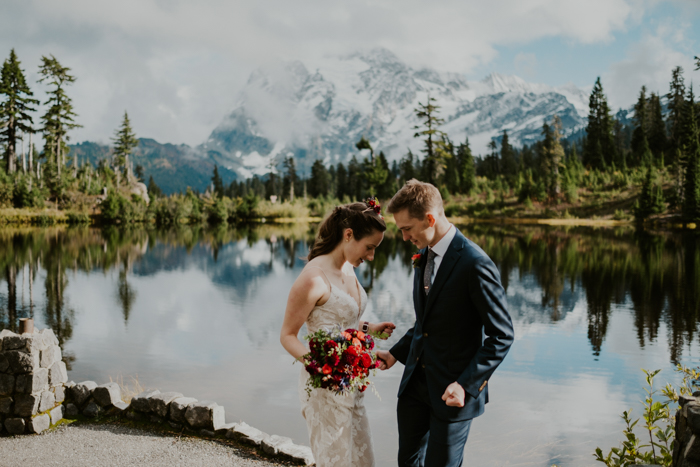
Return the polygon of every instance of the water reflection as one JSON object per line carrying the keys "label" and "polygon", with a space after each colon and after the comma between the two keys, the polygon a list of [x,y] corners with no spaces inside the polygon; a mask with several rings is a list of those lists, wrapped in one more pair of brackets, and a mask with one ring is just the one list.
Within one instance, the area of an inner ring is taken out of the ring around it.
{"label": "water reflection", "polygon": [[[508,290],[511,280],[532,276],[540,295],[540,307],[527,308],[529,316],[523,315],[523,307],[512,307],[521,321],[555,323],[563,319],[583,292],[587,306],[588,337],[593,355],[599,356],[606,337],[612,308],[631,299],[636,335],[641,348],[657,339],[660,323],[664,322],[669,330],[669,361],[679,362],[685,346],[692,342],[697,331],[700,300],[698,273],[700,266],[699,236],[695,234],[645,233],[632,230],[476,225],[469,225],[461,229],[488,253],[501,271],[504,287]],[[169,230],[108,228],[103,230],[87,228],[0,229],[0,269],[7,290],[0,294],[0,327],[16,330],[21,317],[34,317],[36,310],[37,282],[43,282],[43,302],[39,310],[46,324],[55,331],[62,345],[72,338],[75,310],[64,298],[71,272],[119,271],[112,298],[119,306],[127,325],[138,295],[130,283],[131,276],[150,276],[158,272],[188,267],[191,263],[208,273],[214,283],[232,285],[235,293],[243,300],[256,289],[251,286],[261,277],[271,274],[277,267],[292,269],[302,267],[314,234],[314,226],[293,224],[288,226],[262,225],[233,229],[222,228],[213,230],[187,226]],[[413,247],[402,241],[398,232],[390,228],[373,261],[360,270],[360,281],[369,294],[392,260],[399,262],[407,276],[411,275]]]}
{"label": "water reflection", "polygon": [[[183,226],[169,230],[68,228],[0,229],[0,327],[16,330],[20,317],[34,317],[38,327],[53,327],[63,347],[72,380],[108,381],[110,377],[138,375],[143,386],[181,392],[200,399],[215,400],[226,407],[227,421],[243,420],[268,432],[289,436],[302,443],[308,443],[298,405],[296,382],[299,370],[277,342],[288,289],[303,267],[314,233],[314,225],[263,225],[233,229]],[[467,225],[461,229],[493,258],[502,276],[516,330],[516,343],[490,383],[494,403],[475,424],[467,450],[474,465],[505,464],[516,458],[533,465],[589,465],[593,448],[612,445],[622,436],[618,415],[641,399],[641,368],[662,368],[668,380],[674,362],[697,365],[700,251],[697,234],[648,233],[610,229],[531,227],[499,225]],[[411,295],[413,246],[401,241],[400,233],[390,226],[373,262],[362,264],[357,273],[369,296],[367,319],[396,322],[398,329],[387,348],[413,324]],[[378,465],[395,465],[396,432],[393,397],[398,386],[401,371],[379,373],[375,380],[383,399],[367,398],[376,445],[381,447]],[[493,454],[493,439],[511,439]]]}

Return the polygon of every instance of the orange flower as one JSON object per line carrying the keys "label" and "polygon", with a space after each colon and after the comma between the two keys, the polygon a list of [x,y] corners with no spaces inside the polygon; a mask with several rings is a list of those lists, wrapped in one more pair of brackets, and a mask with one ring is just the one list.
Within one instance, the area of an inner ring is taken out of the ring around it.
{"label": "orange flower", "polygon": [[357,338],[353,338],[352,341],[352,345],[357,347],[361,347],[362,346],[361,341]]}
{"label": "orange flower", "polygon": [[358,331],[357,336],[357,337],[360,341],[364,341],[365,339],[365,333],[361,331]]}
{"label": "orange flower", "polygon": [[341,333],[345,339],[350,340],[353,338],[351,334],[345,331]]}

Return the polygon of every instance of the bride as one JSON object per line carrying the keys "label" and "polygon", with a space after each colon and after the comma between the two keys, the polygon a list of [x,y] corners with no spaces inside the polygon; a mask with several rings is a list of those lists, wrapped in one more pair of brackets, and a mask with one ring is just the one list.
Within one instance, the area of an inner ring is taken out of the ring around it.
{"label": "bride", "polygon": [[[379,205],[373,199],[365,203],[353,203],[337,207],[323,222],[308,257],[308,262],[293,285],[289,294],[280,340],[284,348],[297,360],[309,351],[297,336],[305,322],[309,333],[325,328],[339,326],[343,329],[351,328],[391,335],[395,327],[392,322],[370,323],[360,320],[367,303],[367,295],[357,279],[353,269],[364,262],[373,260],[375,251],[383,239],[386,225],[379,212]],[[362,393],[356,392],[342,396],[328,389],[314,388],[308,396],[305,388],[308,374],[302,365],[299,386],[302,414],[306,421],[312,450],[318,467],[350,466],[354,467],[375,466],[368,420]]]}

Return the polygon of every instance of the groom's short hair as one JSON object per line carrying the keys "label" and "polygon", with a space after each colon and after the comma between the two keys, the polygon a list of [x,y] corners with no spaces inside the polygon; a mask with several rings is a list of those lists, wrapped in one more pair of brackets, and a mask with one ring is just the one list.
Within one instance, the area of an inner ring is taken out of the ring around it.
{"label": "groom's short hair", "polygon": [[388,204],[387,211],[392,214],[407,209],[410,216],[417,219],[423,219],[428,211],[435,210],[437,214],[443,212],[443,201],[439,190],[432,184],[422,182],[415,179],[411,179],[395,194]]}

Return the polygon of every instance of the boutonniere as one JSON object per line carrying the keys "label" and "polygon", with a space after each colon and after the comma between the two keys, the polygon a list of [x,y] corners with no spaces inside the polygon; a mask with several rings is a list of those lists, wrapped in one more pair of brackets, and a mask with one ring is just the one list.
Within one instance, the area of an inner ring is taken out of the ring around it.
{"label": "boutonniere", "polygon": [[413,268],[417,268],[419,265],[422,255],[419,253],[412,255],[413,267]]}

